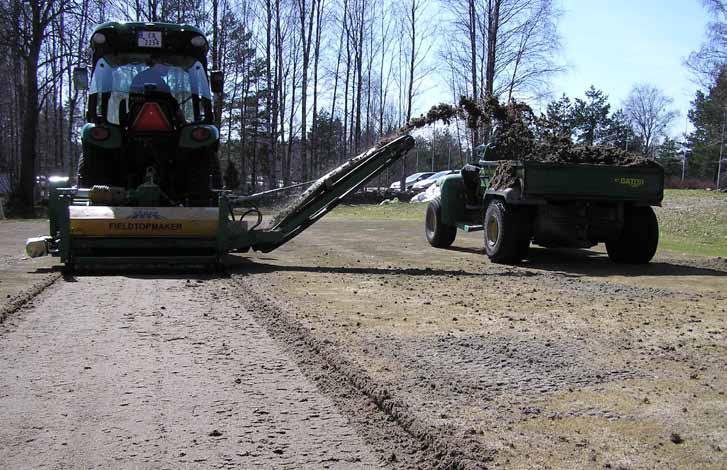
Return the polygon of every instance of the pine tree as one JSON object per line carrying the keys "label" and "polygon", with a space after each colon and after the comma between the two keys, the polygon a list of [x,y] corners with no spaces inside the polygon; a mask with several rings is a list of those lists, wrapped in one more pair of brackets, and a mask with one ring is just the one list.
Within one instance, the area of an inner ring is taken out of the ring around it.
{"label": "pine tree", "polygon": [[570,99],[564,93],[561,98],[548,104],[546,111],[546,117],[554,127],[553,131],[559,136],[564,137],[571,138],[574,130],[574,108]]}
{"label": "pine tree", "polygon": [[636,151],[641,148],[642,144],[641,139],[636,136],[629,120],[623,110],[619,109],[611,115],[607,123],[600,141],[601,144],[618,148],[625,150]]}
{"label": "pine tree", "polygon": [[716,177],[723,126],[727,117],[727,70],[722,70],[706,95],[703,91],[697,91],[691,109],[688,113],[688,117],[695,129],[688,137],[688,146],[692,151],[692,155],[688,162],[687,172],[690,176],[714,181]]}
{"label": "pine tree", "polygon": [[608,102],[608,96],[592,85],[585,93],[586,100],[576,98],[573,111],[573,126],[576,133],[578,143],[589,145],[598,144],[600,140],[605,134],[605,130],[608,124],[608,119],[610,111],[610,105]]}

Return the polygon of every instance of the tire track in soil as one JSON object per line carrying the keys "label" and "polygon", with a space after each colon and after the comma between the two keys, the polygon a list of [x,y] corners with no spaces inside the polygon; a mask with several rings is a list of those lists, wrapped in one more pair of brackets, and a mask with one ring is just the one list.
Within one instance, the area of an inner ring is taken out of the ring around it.
{"label": "tire track in soil", "polygon": [[[265,326],[270,336],[281,343],[289,345],[290,352],[298,361],[305,375],[311,377],[323,391],[332,396],[337,406],[351,417],[366,440],[387,444],[391,448],[385,450],[393,467],[398,468],[483,469],[492,461],[496,450],[483,448],[470,431],[462,431],[449,426],[435,426],[418,417],[407,403],[390,388],[374,380],[360,367],[348,360],[336,344],[325,338],[321,338],[294,318],[290,311],[291,306],[271,297],[268,288],[257,283],[255,279],[242,273],[232,274],[232,279],[248,294],[245,303],[255,319]],[[362,416],[360,412],[363,398],[376,406],[376,413],[369,412]],[[381,428],[381,422],[388,422],[386,427]]]}
{"label": "tire track in soil", "polygon": [[0,325],[11,315],[19,310],[52,285],[63,276],[60,272],[59,272],[47,275],[37,281],[24,291],[12,297],[2,306],[0,306]]}

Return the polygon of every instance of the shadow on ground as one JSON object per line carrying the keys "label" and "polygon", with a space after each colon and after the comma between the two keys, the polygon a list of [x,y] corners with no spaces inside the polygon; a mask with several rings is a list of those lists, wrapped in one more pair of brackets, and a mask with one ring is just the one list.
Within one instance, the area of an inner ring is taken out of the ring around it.
{"label": "shadow on ground", "polygon": [[555,271],[566,274],[597,277],[616,276],[709,276],[722,277],[727,276],[727,264],[725,264],[725,271],[708,267],[677,263],[673,261],[657,260],[645,265],[639,265],[617,264],[610,261],[607,255],[589,250],[546,249],[542,248],[531,248],[528,257],[521,265],[523,267],[542,270]]}
{"label": "shadow on ground", "polygon": [[[606,255],[588,250],[568,250],[531,248],[529,256],[519,267],[554,272],[562,275],[578,277],[583,276],[599,277],[616,276],[708,276],[723,277],[727,276],[727,271],[705,267],[693,266],[666,261],[656,261],[646,265],[626,265],[612,263]],[[513,269],[507,266],[501,266],[507,270],[500,272],[482,272],[459,269],[424,268],[393,268],[299,265],[282,265],[268,263],[256,258],[246,258],[230,256],[226,263],[227,272],[231,274],[248,274],[278,272],[308,272],[312,273],[400,275],[421,276],[435,275],[442,276],[475,276],[498,275],[513,277],[529,277],[536,274],[525,269]],[[478,249],[457,248],[451,250],[461,252],[469,252],[477,256],[483,256],[482,251]]]}
{"label": "shadow on ground", "polygon": [[[297,272],[374,275],[443,276],[474,276],[499,275],[511,277],[530,277],[536,274],[528,269],[553,272],[561,275],[577,277],[585,276],[596,277],[621,276],[704,276],[727,277],[727,262],[724,270],[660,260],[644,265],[626,265],[612,263],[605,254],[589,250],[559,249],[548,249],[531,247],[528,257],[518,266],[524,270],[502,265],[503,272],[468,271],[463,269],[421,268],[387,268],[340,266],[284,265],[271,263],[275,258],[266,257],[254,258],[231,255],[225,256],[221,267],[203,266],[153,266],[141,266],[137,265],[106,267],[100,266],[66,273],[62,265],[35,269],[35,273],[63,272],[65,281],[71,282],[78,276],[122,276],[149,279],[192,279],[205,280],[228,277],[232,274],[249,274],[279,272]],[[447,250],[471,254],[478,257],[485,257],[482,249],[452,247]],[[501,266],[490,264],[483,258],[483,265],[492,268]]]}
{"label": "shadow on ground", "polygon": [[206,280],[226,278],[230,277],[224,266],[205,266],[183,265],[177,266],[161,265],[122,265],[109,267],[101,266],[91,267],[69,271],[62,265],[56,265],[52,267],[36,269],[35,273],[50,273],[55,272],[62,273],[64,282],[75,282],[79,277],[103,276],[121,276],[129,278],[146,279],[167,279]]}

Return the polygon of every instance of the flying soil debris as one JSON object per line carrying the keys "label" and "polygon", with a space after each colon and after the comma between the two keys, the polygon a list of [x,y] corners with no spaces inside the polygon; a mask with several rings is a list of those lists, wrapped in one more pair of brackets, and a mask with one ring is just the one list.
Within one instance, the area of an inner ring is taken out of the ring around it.
{"label": "flying soil debris", "polygon": [[516,183],[513,160],[534,161],[545,163],[607,165],[631,167],[648,167],[659,166],[656,162],[619,148],[600,146],[575,145],[569,136],[560,135],[555,130],[555,125],[544,116],[537,116],[527,104],[513,100],[503,106],[494,96],[480,102],[463,96],[458,106],[442,103],[431,108],[426,114],[412,120],[396,132],[394,137],[442,120],[446,124],[456,117],[464,118],[469,129],[495,129],[487,151],[486,160],[502,161],[497,167],[490,184],[493,188],[502,189],[510,187]]}

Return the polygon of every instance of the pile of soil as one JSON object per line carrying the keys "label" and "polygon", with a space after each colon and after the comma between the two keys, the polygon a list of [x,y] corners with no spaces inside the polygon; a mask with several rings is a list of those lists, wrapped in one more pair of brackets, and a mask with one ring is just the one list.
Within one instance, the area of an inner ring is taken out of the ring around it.
{"label": "pile of soil", "polygon": [[517,155],[512,147],[504,148],[501,156],[500,151],[496,146],[492,160],[503,160],[498,164],[490,184],[493,189],[505,189],[511,187],[516,183],[515,172],[515,166],[512,160],[531,161],[552,164],[582,164],[616,166],[633,167],[659,167],[658,163],[635,154],[616,148],[600,146],[576,146],[571,143],[554,144],[546,141],[546,143],[534,143],[529,146],[529,152]]}
{"label": "pile of soil", "polygon": [[498,190],[500,190],[514,187],[518,181],[516,177],[516,168],[512,160],[506,160],[499,163],[491,180],[490,179],[489,187]]}
{"label": "pile of soil", "polygon": [[468,124],[472,127],[483,127],[496,126],[494,147],[488,149],[487,160],[501,160],[490,183],[493,189],[505,189],[516,185],[514,160],[539,162],[553,164],[578,164],[607,165],[633,167],[659,167],[658,163],[636,154],[612,147],[575,145],[570,138],[559,135],[552,130],[556,127],[543,116],[536,116],[528,105],[514,101],[502,106],[495,98],[491,98],[481,105],[463,97],[460,107],[468,113]]}
{"label": "pile of soil", "polygon": [[604,165],[635,166],[654,166],[656,163],[641,156],[616,148],[600,146],[577,146],[569,138],[557,134],[554,130],[556,126],[544,116],[537,116],[527,104],[513,100],[503,105],[493,96],[481,103],[466,97],[462,97],[458,106],[441,103],[431,108],[426,114],[412,120],[391,135],[381,141],[379,146],[415,129],[441,121],[448,125],[455,117],[464,118],[471,129],[497,129],[495,133],[496,145],[487,157],[491,160],[520,160],[539,161],[547,163],[580,163]]}

